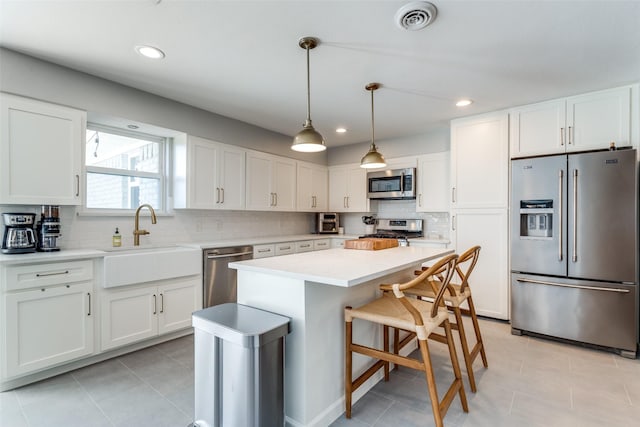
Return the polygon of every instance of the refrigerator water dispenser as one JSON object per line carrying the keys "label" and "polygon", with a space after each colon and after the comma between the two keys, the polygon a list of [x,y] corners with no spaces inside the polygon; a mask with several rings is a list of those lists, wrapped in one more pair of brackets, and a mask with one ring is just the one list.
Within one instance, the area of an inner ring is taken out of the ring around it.
{"label": "refrigerator water dispenser", "polygon": [[520,237],[526,239],[553,239],[553,234],[552,226],[553,222],[553,200],[520,200]]}

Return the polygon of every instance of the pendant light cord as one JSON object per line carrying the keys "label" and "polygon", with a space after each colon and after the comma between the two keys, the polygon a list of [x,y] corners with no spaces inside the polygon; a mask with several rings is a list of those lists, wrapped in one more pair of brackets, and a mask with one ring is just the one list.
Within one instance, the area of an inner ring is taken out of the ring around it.
{"label": "pendant light cord", "polygon": [[307,62],[307,123],[311,123],[310,112],[310,71],[309,48],[309,44],[308,42],[306,46]]}
{"label": "pendant light cord", "polygon": [[372,140],[371,145],[374,149],[375,147],[375,139],[374,112],[374,91],[373,89],[369,92],[371,92],[371,113],[372,133]]}

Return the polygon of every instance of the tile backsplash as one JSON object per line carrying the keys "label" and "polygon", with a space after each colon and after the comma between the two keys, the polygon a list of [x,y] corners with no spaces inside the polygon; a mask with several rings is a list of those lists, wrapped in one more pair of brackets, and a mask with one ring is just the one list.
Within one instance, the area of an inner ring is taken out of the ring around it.
{"label": "tile backsplash", "polygon": [[[156,245],[197,242],[209,242],[229,239],[304,234],[311,233],[315,220],[315,214],[291,212],[225,211],[199,210],[177,210],[172,215],[162,216],[158,215],[156,224],[152,224],[147,210],[142,210],[140,218],[140,228],[150,231],[149,235],[141,236],[141,245]],[[60,212],[62,237],[56,242],[61,249],[98,249],[112,246],[112,235],[117,226],[122,237],[122,246],[133,246],[134,215],[112,216],[77,215],[75,206],[60,206]],[[0,206],[0,212],[27,212],[36,213],[39,220],[40,206]]]}

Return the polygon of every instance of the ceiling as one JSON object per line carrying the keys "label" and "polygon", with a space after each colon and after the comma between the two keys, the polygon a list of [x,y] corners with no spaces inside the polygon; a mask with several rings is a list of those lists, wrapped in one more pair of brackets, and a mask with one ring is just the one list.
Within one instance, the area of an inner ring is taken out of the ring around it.
{"label": "ceiling", "polygon": [[[422,134],[446,126],[450,119],[640,81],[640,1],[470,1],[432,0],[439,13],[431,25],[419,31],[402,30],[395,24],[394,13],[409,1],[342,0],[338,1],[214,1],[144,0],[114,1],[0,0],[0,46],[33,56],[288,135],[301,131],[306,114],[306,55],[297,43],[301,36],[316,36],[321,44],[310,52],[311,76],[311,116],[315,127],[324,136],[329,147],[367,141],[371,138],[371,98],[364,85],[378,81],[382,86],[375,94],[375,140]],[[167,54],[164,60],[150,60],[137,55],[133,46],[143,44],[158,46]],[[463,109],[454,106],[455,101],[466,96],[476,102]],[[335,134],[336,127],[346,126],[348,133]]]}

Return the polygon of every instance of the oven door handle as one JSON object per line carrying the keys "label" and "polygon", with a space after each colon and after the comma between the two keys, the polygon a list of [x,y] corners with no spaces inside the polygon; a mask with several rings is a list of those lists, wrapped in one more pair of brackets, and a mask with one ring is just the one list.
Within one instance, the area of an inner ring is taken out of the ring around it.
{"label": "oven door handle", "polygon": [[547,285],[571,288],[589,290],[603,291],[621,293],[628,293],[631,292],[627,289],[611,288],[592,286],[585,286],[579,285],[565,284],[554,282],[538,280],[528,279],[515,279],[521,283],[527,283]]}

